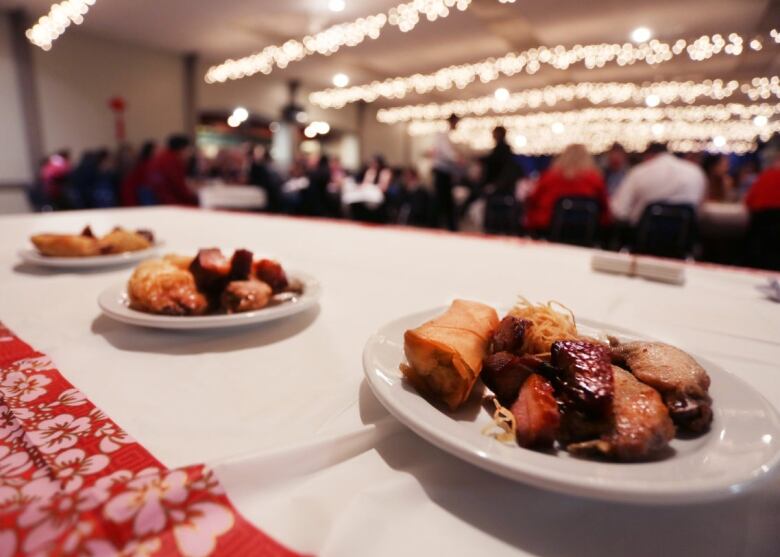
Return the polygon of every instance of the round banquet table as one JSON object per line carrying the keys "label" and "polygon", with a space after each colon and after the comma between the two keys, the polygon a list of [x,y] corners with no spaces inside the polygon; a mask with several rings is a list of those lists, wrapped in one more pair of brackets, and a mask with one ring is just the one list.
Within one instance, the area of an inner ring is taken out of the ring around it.
{"label": "round banquet table", "polygon": [[[360,356],[367,337],[386,322],[463,297],[507,307],[521,293],[530,299],[563,301],[579,316],[631,328],[702,354],[745,380],[780,408],[780,305],[766,300],[755,288],[767,279],[763,273],[689,264],[684,287],[591,272],[591,250],[533,242],[313,220],[172,208],[152,208],[2,217],[0,225],[4,248],[0,255],[0,319],[22,339],[52,358],[63,375],[169,468],[203,462],[213,467],[235,506],[251,522],[293,550],[323,556],[473,555],[606,556],[772,556],[780,546],[780,475],[776,474],[759,490],[719,503],[670,507],[651,507],[597,502],[555,494],[499,478],[440,451],[401,426],[377,402],[364,382]],[[153,229],[169,251],[189,254],[205,246],[242,247],[278,256],[287,267],[302,269],[318,277],[325,289],[319,308],[275,324],[226,332],[175,333],[134,328],[102,317],[95,300],[102,290],[129,277],[130,268],[83,272],[58,272],[22,265],[16,255],[32,232],[78,230],[88,223],[97,231],[117,225]]]}
{"label": "round banquet table", "polygon": [[264,209],[267,205],[267,196],[264,190],[254,186],[223,184],[203,186],[198,191],[199,204],[202,208],[207,209],[246,210],[257,210]]}

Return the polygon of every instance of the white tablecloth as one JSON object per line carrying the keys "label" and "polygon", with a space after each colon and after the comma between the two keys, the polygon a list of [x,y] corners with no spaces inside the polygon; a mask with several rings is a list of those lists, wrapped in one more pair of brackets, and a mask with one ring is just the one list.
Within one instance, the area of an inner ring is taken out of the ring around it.
{"label": "white tablecloth", "polygon": [[[656,508],[599,503],[552,494],[493,476],[443,453],[402,428],[378,404],[363,381],[361,354],[367,336],[382,324],[405,314],[448,303],[455,295],[508,306],[520,292],[531,299],[563,301],[579,315],[636,329],[707,356],[747,381],[780,408],[780,305],[764,299],[755,287],[765,279],[761,274],[690,266],[684,288],[591,272],[590,251],[570,247],[283,218],[161,208],[1,217],[0,318],[24,340],[53,357],[60,371],[167,466],[212,463],[238,508],[258,526],[292,548],[324,556],[472,555],[631,556],[682,555],[777,556],[780,542],[780,476],[775,477],[757,494],[717,504]],[[156,332],[121,325],[101,316],[95,298],[108,285],[126,280],[129,268],[100,272],[54,272],[21,265],[15,253],[34,231],[77,231],[89,223],[96,232],[118,225],[153,229],[172,251],[192,253],[200,246],[245,247],[279,256],[287,265],[309,271],[321,279],[325,290],[320,309],[274,325],[220,334]]]}

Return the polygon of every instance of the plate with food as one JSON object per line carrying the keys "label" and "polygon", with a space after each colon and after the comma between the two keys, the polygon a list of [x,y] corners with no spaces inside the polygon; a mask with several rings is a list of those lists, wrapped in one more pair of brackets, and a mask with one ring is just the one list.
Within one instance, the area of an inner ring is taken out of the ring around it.
{"label": "plate with food", "polygon": [[161,245],[150,230],[137,230],[133,231],[118,227],[103,236],[96,236],[91,227],[87,225],[80,234],[57,234],[45,233],[33,235],[30,240],[34,248],[20,250],[19,255],[26,263],[53,268],[94,268],[136,263],[154,255]]}
{"label": "plate with food", "polygon": [[780,463],[780,415],[755,389],[714,363],[679,348],[615,326],[575,318],[572,312],[554,303],[534,304],[522,299],[501,318],[493,306],[457,299],[451,306],[404,317],[384,326],[368,340],[362,359],[368,383],[381,403],[399,420],[426,440],[462,459],[507,478],[570,495],[640,504],[681,504],[720,499],[739,493],[764,477]]}
{"label": "plate with food", "polygon": [[154,328],[188,330],[229,328],[271,321],[303,312],[317,304],[321,293],[320,283],[308,273],[287,270],[274,259],[257,257],[250,251],[243,249],[235,250],[230,258],[218,248],[200,249],[195,257],[171,254],[158,259],[150,259],[137,266],[129,280],[109,288],[100,295],[98,301],[102,310],[108,317],[129,324]]}

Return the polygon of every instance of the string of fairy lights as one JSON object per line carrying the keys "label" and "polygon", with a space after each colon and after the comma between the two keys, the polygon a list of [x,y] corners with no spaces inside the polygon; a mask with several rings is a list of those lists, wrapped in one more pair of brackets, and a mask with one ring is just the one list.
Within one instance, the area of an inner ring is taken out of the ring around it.
{"label": "string of fairy lights", "polygon": [[27,30],[26,35],[29,41],[42,49],[47,51],[51,49],[54,41],[62,35],[71,24],[80,25],[90,8],[95,4],[96,0],[65,0],[53,5],[47,14],[41,17],[31,28]]}
{"label": "string of fairy lights", "polygon": [[449,16],[452,9],[463,11],[468,10],[472,0],[413,0],[393,6],[389,11],[360,18],[354,21],[335,25],[315,34],[307,36],[300,40],[290,40],[280,45],[271,45],[259,52],[236,60],[230,59],[209,69],[205,78],[207,84],[239,79],[260,73],[269,74],[276,68],[282,69],[313,54],[332,55],[343,47],[354,47],[368,39],[377,39],[387,25],[396,27],[403,32],[408,32],[415,28],[423,18],[432,21]]}
{"label": "string of fairy lights", "polygon": [[574,65],[580,65],[589,70],[602,68],[609,64],[628,66],[640,63],[651,65],[660,64],[685,55],[692,61],[699,62],[711,59],[715,56],[740,56],[747,50],[757,51],[780,43],[780,35],[774,28],[769,34],[756,37],[748,41],[739,33],[705,35],[690,41],[682,38],[671,41],[652,40],[639,44],[626,43],[577,45],[569,47],[559,45],[552,47],[540,46],[520,52],[512,52],[497,58],[490,58],[474,63],[445,67],[431,73],[391,78],[366,84],[343,88],[334,88],[313,92],[309,98],[312,103],[322,108],[341,108],[350,103],[361,101],[371,103],[381,98],[390,99],[401,99],[410,94],[425,94],[435,91],[444,91],[456,88],[461,89],[478,80],[486,84],[503,76],[510,77],[524,72],[530,75],[535,74],[544,66],[565,70]]}
{"label": "string of fairy lights", "polygon": [[[492,130],[497,126],[504,126],[508,131],[508,140],[519,153],[533,155],[558,153],[571,143],[582,143],[595,153],[605,151],[613,142],[619,142],[630,151],[643,151],[651,141],[668,142],[673,150],[684,152],[703,149],[741,153],[754,149],[758,139],[767,140],[775,133],[780,132],[780,103],[741,104],[741,102],[707,106],[644,107],[624,108],[591,108],[573,111],[537,113],[526,115],[471,117],[464,118],[452,134],[452,140],[479,151],[493,146]],[[447,130],[447,122],[440,121],[412,121],[407,130],[413,136],[423,136]]]}
{"label": "string of fairy lights", "polygon": [[393,124],[415,120],[431,120],[444,119],[454,114],[460,117],[493,113],[513,113],[525,109],[553,108],[560,103],[576,101],[586,101],[594,105],[616,105],[631,102],[651,107],[679,102],[691,104],[701,99],[721,101],[742,93],[754,101],[773,97],[780,98],[780,76],[754,78],[745,82],[717,79],[698,82],[688,81],[667,81],[641,84],[614,82],[595,83],[591,82],[570,83],[526,90],[511,94],[505,89],[499,89],[492,95],[469,99],[380,109],[376,115],[380,123]]}

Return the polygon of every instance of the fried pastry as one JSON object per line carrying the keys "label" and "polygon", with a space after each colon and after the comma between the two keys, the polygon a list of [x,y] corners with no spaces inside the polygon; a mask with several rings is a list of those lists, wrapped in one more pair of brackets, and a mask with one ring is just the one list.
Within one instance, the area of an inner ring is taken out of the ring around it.
{"label": "fried pastry", "polygon": [[116,228],[110,233],[99,239],[100,252],[103,254],[116,254],[139,251],[147,249],[152,246],[152,242],[144,235],[119,228]]}
{"label": "fried pastry", "polygon": [[708,393],[710,378],[704,369],[689,355],[680,349],[664,343],[639,341],[623,343],[616,339],[611,338],[613,361],[619,365],[624,365],[642,382],[658,390],[667,406],[671,417],[675,424],[682,429],[694,433],[704,432],[708,429],[712,420],[712,401]]}
{"label": "fried pastry", "polygon": [[83,257],[96,256],[101,254],[101,249],[98,240],[92,236],[80,235],[41,234],[30,237],[32,242],[40,253],[45,256],[56,257]]}
{"label": "fried pastry", "polygon": [[487,353],[488,347],[499,321],[495,310],[484,304],[456,299],[444,314],[415,329],[406,331],[404,338],[404,350],[410,366],[402,366],[402,371],[411,384],[421,393],[442,401],[453,411],[465,402],[482,370],[483,359]]}
{"label": "fried pastry", "polygon": [[208,302],[205,296],[197,289],[193,275],[189,272],[180,268],[170,261],[165,259],[157,259],[144,262],[137,267],[129,281],[127,289],[130,301],[130,308],[150,313],[176,316],[201,315],[208,310]]}

